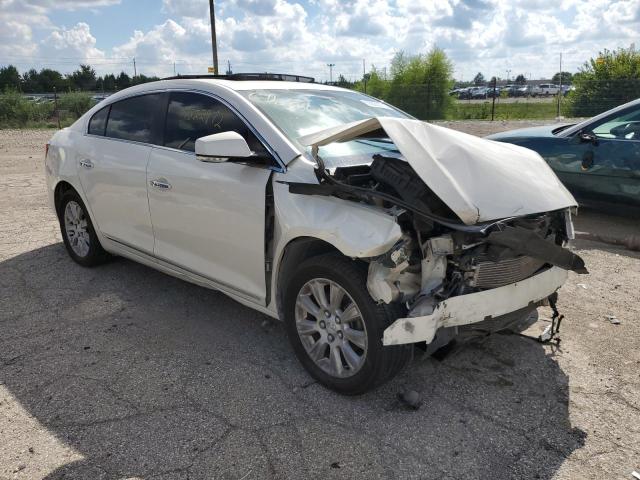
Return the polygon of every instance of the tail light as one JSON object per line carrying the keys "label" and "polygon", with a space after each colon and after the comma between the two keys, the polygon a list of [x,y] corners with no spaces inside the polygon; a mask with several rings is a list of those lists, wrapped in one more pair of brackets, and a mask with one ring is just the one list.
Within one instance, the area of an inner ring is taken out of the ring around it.
{"label": "tail light", "polygon": [[48,142],[45,146],[45,160],[46,158],[47,157],[50,145]]}

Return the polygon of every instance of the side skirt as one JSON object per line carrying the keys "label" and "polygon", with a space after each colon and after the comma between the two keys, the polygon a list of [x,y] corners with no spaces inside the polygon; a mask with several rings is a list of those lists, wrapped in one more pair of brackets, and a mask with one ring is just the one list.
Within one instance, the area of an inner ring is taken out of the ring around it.
{"label": "side skirt", "polygon": [[214,281],[147,254],[102,235],[101,242],[104,248],[111,253],[124,257],[185,281],[210,289],[220,291],[234,300],[244,305],[267,315],[273,318],[279,319],[278,314],[267,307],[241,293],[234,290],[227,286],[224,286]]}

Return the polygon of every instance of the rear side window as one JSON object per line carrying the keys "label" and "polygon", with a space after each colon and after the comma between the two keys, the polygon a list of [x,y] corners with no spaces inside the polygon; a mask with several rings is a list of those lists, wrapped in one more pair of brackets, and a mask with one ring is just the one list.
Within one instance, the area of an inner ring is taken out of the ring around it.
{"label": "rear side window", "polygon": [[198,138],[217,133],[235,131],[244,137],[252,151],[261,155],[268,155],[266,149],[243,121],[225,105],[213,98],[200,94],[185,92],[173,92],[170,97],[167,112],[165,131],[164,136],[165,146],[192,152],[195,151],[195,142]]}
{"label": "rear side window", "polygon": [[106,136],[112,138],[121,139],[146,143],[157,143],[158,135],[158,130],[156,126],[160,116],[162,100],[162,94],[149,94],[123,100],[112,104],[106,128]]}
{"label": "rear side window", "polygon": [[89,123],[88,133],[94,135],[104,136],[110,107],[111,106],[107,106],[95,113],[91,119]]}

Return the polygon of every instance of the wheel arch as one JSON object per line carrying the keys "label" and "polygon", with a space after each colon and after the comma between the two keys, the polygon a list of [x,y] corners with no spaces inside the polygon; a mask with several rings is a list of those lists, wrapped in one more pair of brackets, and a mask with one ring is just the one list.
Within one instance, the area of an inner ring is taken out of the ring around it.
{"label": "wheel arch", "polygon": [[70,183],[64,180],[60,180],[56,185],[54,189],[54,207],[56,212],[60,217],[60,212],[62,200],[63,196],[69,191],[73,191],[82,197],[80,192]]}
{"label": "wheel arch", "polygon": [[[316,237],[308,236],[302,236],[293,239],[288,242],[282,250],[277,261],[275,298],[276,306],[280,318],[282,318],[284,293],[285,293],[287,280],[295,270],[298,265],[307,259],[324,254],[333,253],[350,259],[334,245],[326,241]],[[355,262],[365,263],[362,259],[354,258]]]}

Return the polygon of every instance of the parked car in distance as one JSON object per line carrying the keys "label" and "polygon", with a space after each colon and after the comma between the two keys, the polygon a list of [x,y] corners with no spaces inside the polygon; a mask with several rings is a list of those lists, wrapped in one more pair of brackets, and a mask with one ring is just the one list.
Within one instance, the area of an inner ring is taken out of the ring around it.
{"label": "parked car in distance", "polygon": [[488,90],[490,90],[486,87],[474,87],[471,92],[471,98],[474,99],[486,99],[488,96]]}
{"label": "parked car in distance", "polygon": [[577,204],[542,158],[531,150],[484,139],[422,122],[379,100],[354,91],[312,83],[304,77],[262,74],[238,74],[221,78],[208,76],[180,77],[140,85],[115,93],[88,111],[70,127],[57,132],[46,147],[45,166],[49,199],[59,220],[63,241],[70,257],[81,266],[93,267],[117,254],[194,283],[220,291],[247,306],[282,321],[298,360],[318,382],[343,394],[360,394],[392,378],[410,360],[415,344],[433,353],[463,331],[521,330],[536,319],[531,314],[544,302],[553,302],[569,271],[586,272],[582,259],[563,246],[572,236],[571,210]]}
{"label": "parked car in distance", "polygon": [[501,92],[506,92],[507,96],[511,97],[515,96],[516,92],[519,87],[519,85],[512,84],[508,84],[504,86],[503,86],[501,90]]}
{"label": "parked car in distance", "polygon": [[554,84],[539,84],[535,90],[537,95],[543,96],[556,95],[558,94],[559,90],[559,86]]}
{"label": "parked car in distance", "polygon": [[488,136],[489,139],[516,144],[536,151],[544,158],[565,185],[583,205],[623,208],[630,206],[640,207],[640,99],[620,106],[577,124],[551,125],[503,132]]}
{"label": "parked car in distance", "polygon": [[525,85],[523,86],[519,86],[516,90],[515,88],[514,95],[512,96],[519,97],[537,96],[537,92],[535,88],[533,86],[529,85]]}

